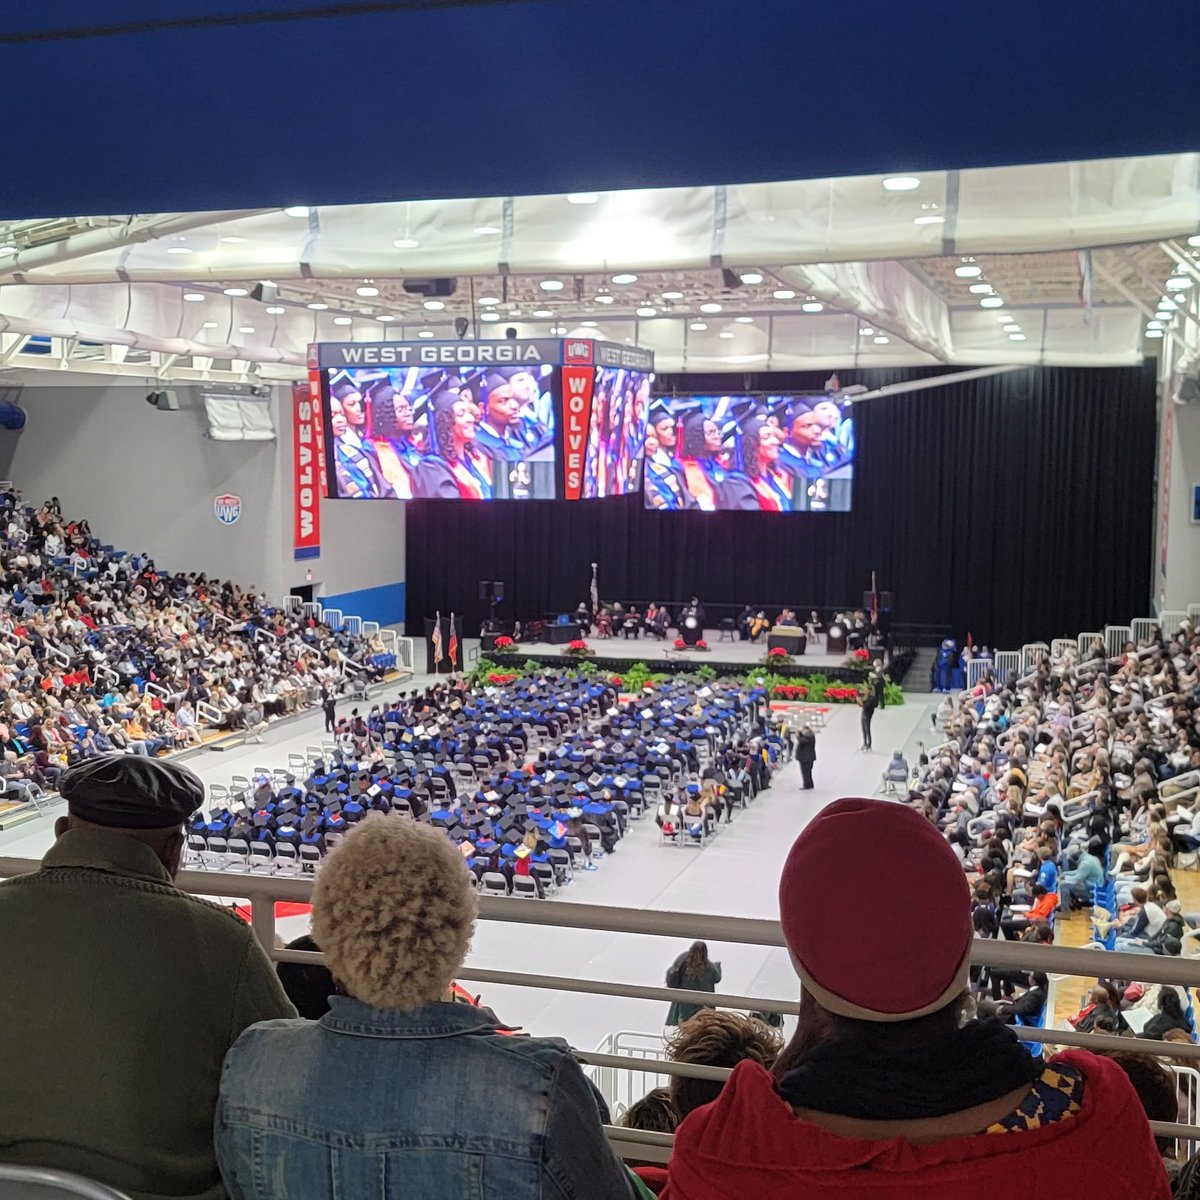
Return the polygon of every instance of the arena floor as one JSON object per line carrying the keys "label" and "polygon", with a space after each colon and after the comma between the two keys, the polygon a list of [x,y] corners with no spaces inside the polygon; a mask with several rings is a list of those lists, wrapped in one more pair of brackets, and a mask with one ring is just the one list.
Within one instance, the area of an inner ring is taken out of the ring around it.
{"label": "arena floor", "polygon": [[[794,837],[824,804],[845,795],[872,795],[893,748],[909,745],[928,728],[929,704],[917,702],[881,710],[874,719],[874,753],[861,754],[858,708],[831,706],[825,728],[819,732],[814,791],[803,793],[794,762],[777,774],[775,783],[702,849],[660,846],[658,830],[650,816],[633,825],[615,853],[602,861],[596,871],[582,872],[551,903],[581,903],[754,917],[775,917],[777,876]],[[687,943],[674,939],[494,923],[480,925],[469,960],[471,966],[661,985],[666,967]],[[563,1036],[579,1047],[594,1048],[606,1033],[622,1030],[659,1032],[666,1006],[652,1001],[592,997],[488,985],[480,990],[502,1019],[538,1034]],[[319,712],[268,731],[263,744],[191,756],[186,763],[209,784],[228,784],[232,774],[249,774],[254,767],[286,766],[288,755],[320,740],[322,723]],[[724,964],[723,990],[785,998],[796,995],[796,982],[784,950],[712,944],[710,953]],[[53,841],[52,820],[44,817],[0,835],[0,855],[39,858]],[[279,922],[285,940],[304,932],[308,918],[290,918]]]}

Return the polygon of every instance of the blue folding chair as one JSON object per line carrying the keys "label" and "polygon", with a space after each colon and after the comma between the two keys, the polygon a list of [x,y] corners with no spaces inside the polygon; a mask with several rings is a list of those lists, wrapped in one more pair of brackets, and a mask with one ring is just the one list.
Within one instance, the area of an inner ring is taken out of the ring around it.
{"label": "blue folding chair", "polygon": [[[1048,1005],[1045,1005],[1036,1018],[1024,1018],[1019,1015],[1015,1017],[1016,1024],[1023,1027],[1045,1029]],[[1033,1057],[1039,1057],[1043,1053],[1044,1043],[1032,1042],[1022,1042],[1025,1047]]]}

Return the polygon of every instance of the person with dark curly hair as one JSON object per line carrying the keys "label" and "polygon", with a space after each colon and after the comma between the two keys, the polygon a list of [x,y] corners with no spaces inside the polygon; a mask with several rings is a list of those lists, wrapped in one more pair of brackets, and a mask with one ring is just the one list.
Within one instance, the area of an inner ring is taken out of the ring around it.
{"label": "person with dark curly hair", "polygon": [[789,512],[792,508],[792,478],[779,468],[779,460],[782,434],[778,426],[763,414],[755,414],[744,420],[737,440],[734,467],[722,486],[720,508],[741,511]]}
{"label": "person with dark curly hair", "polygon": [[683,417],[678,449],[678,459],[684,474],[687,489],[701,510],[713,511],[721,507],[720,500],[721,488],[727,477],[727,472],[719,460],[722,449],[722,436],[720,428],[714,419],[702,412],[692,412]]}
{"label": "person with dark curly hair", "polygon": [[[731,1069],[744,1060],[752,1060],[770,1070],[784,1047],[782,1035],[759,1019],[734,1012],[705,1009],[682,1024],[667,1042],[667,1057],[674,1062]],[[680,1120],[699,1107],[716,1099],[721,1091],[724,1080],[671,1076],[669,1088],[672,1105]]]}
{"label": "person with dark curly hair", "polygon": [[431,397],[430,432],[430,451],[422,461],[417,474],[415,495],[425,498],[488,500],[493,498],[493,480],[490,460],[475,447],[477,426],[474,404],[469,392],[455,379],[445,381]]}
{"label": "person with dark curly hair", "polygon": [[388,375],[364,384],[363,390],[371,405],[372,444],[377,454],[382,473],[399,499],[412,499],[415,475],[422,455],[413,440],[414,411],[411,399],[405,391],[397,391]]}

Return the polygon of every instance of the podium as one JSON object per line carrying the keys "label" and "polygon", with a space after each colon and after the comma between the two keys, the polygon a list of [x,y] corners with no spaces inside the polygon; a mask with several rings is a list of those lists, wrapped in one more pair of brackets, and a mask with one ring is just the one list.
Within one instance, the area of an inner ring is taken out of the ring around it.
{"label": "podium", "polygon": [[574,622],[564,624],[556,623],[547,624],[543,636],[543,640],[552,645],[564,645],[582,636],[579,624]]}
{"label": "podium", "polygon": [[704,631],[698,618],[693,614],[682,616],[678,628],[679,636],[687,646],[695,646],[697,642],[703,639]]}
{"label": "podium", "polygon": [[465,650],[463,634],[463,617],[456,614],[454,618],[454,625],[458,640],[457,659],[457,668],[450,663],[449,654],[451,623],[449,616],[443,616],[440,621],[443,659],[441,663],[434,664],[434,647],[432,637],[436,621],[430,618],[424,618],[426,654],[425,672],[429,674],[447,674],[455,670],[463,671]]}
{"label": "podium", "polygon": [[829,626],[826,636],[825,653],[830,655],[846,653],[847,645],[847,629],[839,623],[835,622]]}
{"label": "podium", "polygon": [[805,654],[807,642],[807,636],[801,628],[793,626],[776,626],[769,632],[767,642],[768,650],[782,648],[790,655],[796,656]]}

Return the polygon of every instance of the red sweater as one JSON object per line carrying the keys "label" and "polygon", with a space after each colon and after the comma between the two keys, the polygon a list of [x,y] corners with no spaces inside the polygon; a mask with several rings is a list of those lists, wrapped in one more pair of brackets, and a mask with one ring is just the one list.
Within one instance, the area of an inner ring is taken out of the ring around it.
{"label": "red sweater", "polygon": [[771,1075],[759,1064],[746,1060],[738,1064],[717,1100],[691,1113],[678,1128],[663,1200],[861,1200],[960,1200],[974,1196],[1020,1196],[1025,1200],[1170,1200],[1171,1192],[1161,1160],[1133,1087],[1118,1065],[1083,1051],[1066,1051],[1050,1061],[1073,1063],[1085,1076],[1083,1108],[1077,1115],[1026,1133],[982,1134],[919,1145],[900,1138],[874,1141],[842,1138],[798,1119],[774,1091]]}

